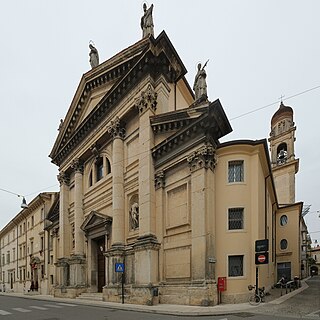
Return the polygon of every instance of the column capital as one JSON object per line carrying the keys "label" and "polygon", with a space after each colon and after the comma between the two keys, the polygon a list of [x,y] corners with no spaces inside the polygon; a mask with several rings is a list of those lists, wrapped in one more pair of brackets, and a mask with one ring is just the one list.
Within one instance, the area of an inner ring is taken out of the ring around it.
{"label": "column capital", "polygon": [[215,148],[211,145],[206,145],[191,153],[187,158],[190,167],[190,171],[193,172],[199,169],[205,168],[206,169],[210,168],[213,172],[216,165],[217,160],[216,159]]}
{"label": "column capital", "polygon": [[125,138],[125,128],[123,124],[122,124],[120,119],[118,118],[120,117],[116,117],[113,121],[110,122],[110,126],[108,128],[108,132],[113,138],[114,139],[118,138],[123,139]]}
{"label": "column capital", "polygon": [[162,188],[166,187],[165,186],[165,174],[164,170],[162,170],[155,173],[155,188],[156,190]]}
{"label": "column capital", "polygon": [[140,97],[136,98],[135,103],[135,105],[139,110],[140,115],[142,115],[145,111],[149,109],[153,111],[154,112],[156,111],[157,101],[157,94],[150,84],[149,84],[146,90],[141,92]]}
{"label": "column capital", "polygon": [[68,175],[63,171],[61,171],[57,176],[57,180],[59,181],[60,185],[60,186],[64,184],[67,185],[70,183],[70,179],[69,175]]}
{"label": "column capital", "polygon": [[83,174],[84,166],[82,161],[78,158],[77,158],[73,160],[71,166],[73,170],[74,168],[75,173],[79,173]]}

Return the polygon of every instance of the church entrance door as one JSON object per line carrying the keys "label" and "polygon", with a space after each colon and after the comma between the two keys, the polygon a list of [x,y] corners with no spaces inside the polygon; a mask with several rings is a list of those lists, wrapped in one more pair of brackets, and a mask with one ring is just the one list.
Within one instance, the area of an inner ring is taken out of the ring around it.
{"label": "church entrance door", "polygon": [[97,261],[98,281],[98,292],[102,292],[103,285],[104,287],[105,285],[106,278],[105,275],[105,268],[106,266],[105,261],[105,257],[103,254],[105,250],[105,239],[104,237],[96,240],[97,246]]}

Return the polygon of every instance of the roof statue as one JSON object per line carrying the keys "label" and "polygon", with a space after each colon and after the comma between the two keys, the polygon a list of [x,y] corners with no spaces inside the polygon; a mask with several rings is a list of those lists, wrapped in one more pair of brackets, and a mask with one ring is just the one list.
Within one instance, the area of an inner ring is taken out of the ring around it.
{"label": "roof statue", "polygon": [[144,14],[141,19],[141,26],[143,33],[143,38],[150,35],[154,36],[154,27],[152,14],[153,10],[153,3],[147,10],[147,6],[146,3],[143,4]]}
{"label": "roof statue", "polygon": [[196,101],[200,99],[201,98],[207,99],[207,95],[206,72],[204,68],[205,68],[209,60],[208,59],[201,69],[201,63],[198,64],[198,69],[194,82],[193,89],[195,93],[195,99]]}
{"label": "roof statue", "polygon": [[99,65],[99,56],[98,51],[92,43],[89,43],[90,52],[89,55],[90,59],[89,60],[91,67],[93,68]]}

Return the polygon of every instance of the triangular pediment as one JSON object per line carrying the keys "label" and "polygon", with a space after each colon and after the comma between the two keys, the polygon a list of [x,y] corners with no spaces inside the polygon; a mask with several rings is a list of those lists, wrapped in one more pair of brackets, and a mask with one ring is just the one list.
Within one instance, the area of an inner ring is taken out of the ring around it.
{"label": "triangular pediment", "polygon": [[88,133],[94,130],[119,103],[122,99],[148,75],[155,79],[162,75],[166,78],[168,82],[176,82],[184,77],[186,70],[165,32],[164,31],[155,39],[151,36],[141,40],[132,46],[122,51],[110,59],[83,75],[68,112],[60,127],[59,133],[53,148],[50,154],[53,163],[60,165],[72,150],[81,143]]}
{"label": "triangular pediment", "polygon": [[103,225],[103,226],[110,225],[112,221],[112,217],[105,215],[95,211],[92,211],[85,219],[82,225],[81,224],[81,229],[86,232],[90,231],[89,230],[97,228]]}

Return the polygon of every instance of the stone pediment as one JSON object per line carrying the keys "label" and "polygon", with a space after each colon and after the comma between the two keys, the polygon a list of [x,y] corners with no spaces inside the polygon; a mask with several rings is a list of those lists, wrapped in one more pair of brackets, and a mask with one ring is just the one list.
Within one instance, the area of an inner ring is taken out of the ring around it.
{"label": "stone pediment", "polygon": [[159,134],[170,131],[173,133],[152,149],[152,155],[156,163],[160,163],[164,159],[168,159],[169,157],[176,156],[178,151],[182,152],[202,142],[209,142],[216,146],[219,144],[219,139],[232,131],[230,124],[219,100],[218,99],[213,102],[206,105],[194,108],[189,108],[164,114],[154,116],[151,120],[151,125],[155,134]]}
{"label": "stone pediment", "polygon": [[187,72],[182,62],[171,43],[164,30],[155,40],[152,36],[143,39],[104,62],[83,75],[70,107],[65,118],[61,124],[59,129],[59,133],[50,155],[52,162],[60,166],[64,160],[80,142],[103,121],[127,94],[143,80],[148,75],[155,79],[162,75],[166,78],[168,82],[174,82],[182,78]]}
{"label": "stone pediment", "polygon": [[80,228],[86,233],[93,229],[100,228],[101,226],[105,227],[109,226],[112,222],[112,217],[105,215],[102,214],[95,211],[92,211],[85,219]]}

